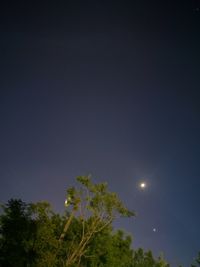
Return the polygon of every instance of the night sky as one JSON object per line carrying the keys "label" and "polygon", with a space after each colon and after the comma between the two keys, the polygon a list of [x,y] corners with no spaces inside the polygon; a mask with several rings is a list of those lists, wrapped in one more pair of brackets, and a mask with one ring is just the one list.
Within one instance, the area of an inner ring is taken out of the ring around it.
{"label": "night sky", "polygon": [[[0,8],[0,177],[0,202],[5,202],[12,197],[34,202],[44,200],[49,201],[57,211],[63,211],[66,188],[74,184],[74,178],[78,175],[92,174],[95,182],[107,181],[111,190],[116,192],[129,208],[136,211],[138,217],[131,219],[120,219],[114,226],[124,229],[133,235],[133,246],[152,250],[157,256],[161,251],[173,267],[181,263],[187,267],[200,249],[200,103],[200,1],[150,1],[144,0],[122,1],[108,1],[42,1],[38,4],[34,1],[12,3],[7,1]],[[145,181],[147,185],[144,191],[138,188],[139,181]]]}

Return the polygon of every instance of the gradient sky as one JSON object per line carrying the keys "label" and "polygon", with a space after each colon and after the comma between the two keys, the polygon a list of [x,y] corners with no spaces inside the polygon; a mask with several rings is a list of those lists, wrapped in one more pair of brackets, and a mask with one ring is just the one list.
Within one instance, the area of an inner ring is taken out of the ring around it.
{"label": "gradient sky", "polygon": [[[0,201],[5,202],[12,197],[21,198],[25,201],[33,201],[48,200],[58,212],[63,210],[66,188],[74,183],[74,178],[78,175],[92,174],[96,182],[107,181],[111,190],[117,192],[130,209],[136,210],[137,218],[117,221],[114,226],[125,229],[132,234],[134,247],[152,249],[156,256],[162,251],[173,267],[181,263],[187,267],[200,249],[200,215],[199,211],[200,195],[200,57],[200,1],[156,1],[138,0],[136,1],[42,1],[38,4],[28,1],[12,4],[7,1],[0,9],[0,30],[1,34],[0,51],[0,161]],[[144,179],[148,185],[145,191],[138,190],[138,183]]]}

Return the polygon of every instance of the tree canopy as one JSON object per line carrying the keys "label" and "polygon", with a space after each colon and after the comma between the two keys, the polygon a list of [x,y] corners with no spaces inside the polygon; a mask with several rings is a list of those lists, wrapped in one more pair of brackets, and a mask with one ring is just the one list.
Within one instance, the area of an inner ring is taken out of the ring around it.
{"label": "tree canopy", "polygon": [[2,213],[0,216],[0,267],[7,267],[82,267],[168,267],[167,263],[161,258],[155,259],[150,251],[145,253],[142,249],[134,250],[132,246],[131,236],[126,234],[121,230],[114,230],[112,225],[113,221],[119,217],[124,216],[129,217],[134,216],[134,212],[128,210],[116,194],[108,190],[107,184],[103,183],[99,184],[94,184],[89,177],[82,176],[77,178],[78,185],[67,189],[65,202],[66,210],[63,215],[54,212],[48,202],[26,203],[19,199],[12,199],[2,206]]}

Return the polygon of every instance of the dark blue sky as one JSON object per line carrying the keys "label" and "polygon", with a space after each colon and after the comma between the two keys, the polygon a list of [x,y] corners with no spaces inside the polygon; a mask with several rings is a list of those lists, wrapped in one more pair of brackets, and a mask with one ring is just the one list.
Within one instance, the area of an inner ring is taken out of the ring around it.
{"label": "dark blue sky", "polygon": [[[57,3],[44,0],[38,6],[33,2],[2,5],[0,20],[1,41],[0,46],[0,126],[0,177],[1,181],[0,200],[4,202],[13,197],[20,197],[26,201],[49,200],[58,212],[63,209],[66,188],[72,184],[76,175],[92,174],[97,182],[107,181],[111,190],[116,191],[128,206],[136,211],[137,217],[132,220],[121,220],[116,223],[117,227],[123,228],[132,233],[134,246],[153,250],[156,255],[161,251],[173,266],[183,263],[186,267],[200,250],[199,210],[200,196],[199,192],[200,184],[200,105],[199,81],[200,73],[200,1],[153,2],[141,0],[132,2],[102,1],[68,1]],[[143,178],[149,184],[145,192],[139,191],[137,185]]]}

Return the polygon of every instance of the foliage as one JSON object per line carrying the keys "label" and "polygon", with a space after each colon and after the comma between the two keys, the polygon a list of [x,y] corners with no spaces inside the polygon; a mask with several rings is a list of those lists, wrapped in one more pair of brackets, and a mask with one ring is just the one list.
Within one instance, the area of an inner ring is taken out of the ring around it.
{"label": "foliage", "polygon": [[164,260],[162,256],[161,256],[157,259],[154,258],[151,251],[144,252],[142,248],[140,248],[136,251],[134,251],[133,262],[133,267],[169,267],[168,263]]}
{"label": "foliage", "polygon": [[196,267],[200,266],[200,252],[199,252],[196,259],[195,258],[194,263],[191,264],[191,267]]}
{"label": "foliage", "polygon": [[145,252],[141,249],[135,250],[131,249],[131,237],[120,230],[113,232],[112,223],[118,216],[133,216],[134,214],[127,209],[119,199],[116,194],[108,191],[106,184],[93,184],[89,177],[78,177],[79,187],[67,189],[66,213],[62,216],[54,213],[48,202],[43,202],[27,204],[17,199],[10,199],[7,204],[2,205],[2,213],[0,216],[0,267],[7,267],[80,267],[168,267],[167,263],[161,257],[157,259],[154,258],[151,252]]}
{"label": "foliage", "polygon": [[81,176],[76,178],[79,183],[81,187],[77,188],[72,187],[67,190],[67,197],[66,201],[67,205],[65,205],[71,209],[70,215],[66,222],[63,232],[60,237],[60,241],[63,240],[72,221],[74,217],[81,223],[81,234],[76,236],[71,243],[67,252],[66,266],[72,266],[76,263],[78,267],[81,262],[81,258],[85,255],[87,251],[87,247],[92,239],[95,235],[111,225],[114,219],[120,216],[125,216],[129,217],[134,215],[134,213],[128,210],[119,199],[115,192],[109,192],[106,183],[96,184],[92,183],[90,177]]}
{"label": "foliage", "polygon": [[45,202],[39,202],[41,203],[32,204],[30,205],[33,219],[36,223],[37,229],[35,237],[34,248],[37,254],[36,263],[36,267],[48,267],[55,266],[59,264],[59,260],[57,256],[57,251],[59,247],[59,237],[61,230],[63,226],[64,219],[59,215],[54,213],[50,207],[49,203]]}
{"label": "foliage", "polygon": [[125,234],[120,230],[113,233],[112,228],[106,229],[102,232],[97,235],[92,241],[86,254],[83,260],[83,266],[92,267],[97,267],[95,266],[104,267],[116,267],[114,266],[123,267],[133,267],[133,251],[131,248],[131,237]]}
{"label": "foliage", "polygon": [[0,257],[0,266],[5,267],[17,267],[28,266],[47,267],[54,266],[57,264],[55,256],[58,246],[58,240],[63,224],[61,216],[54,214],[48,203],[44,202],[33,204],[27,204],[19,200],[15,200],[11,199],[7,204],[2,206],[3,210],[3,213],[0,217],[0,246],[1,250]]}
{"label": "foliage", "polygon": [[7,267],[15,266],[16,267],[26,266],[26,264],[32,264],[34,260],[35,256],[35,252],[33,247],[34,245],[34,238],[36,231],[36,226],[34,222],[31,217],[30,206],[20,200],[10,199],[6,205],[2,205],[3,213],[0,217],[0,266]]}

